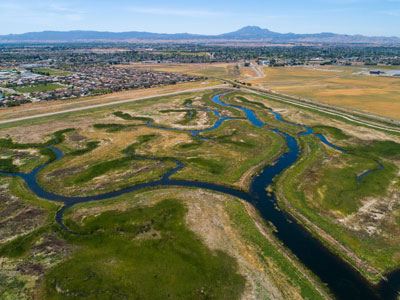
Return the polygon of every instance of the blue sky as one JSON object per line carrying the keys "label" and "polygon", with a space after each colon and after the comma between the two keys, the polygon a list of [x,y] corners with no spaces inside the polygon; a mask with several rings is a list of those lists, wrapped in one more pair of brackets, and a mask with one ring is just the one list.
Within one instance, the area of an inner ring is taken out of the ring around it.
{"label": "blue sky", "polygon": [[174,0],[168,1],[153,0],[139,1],[117,0],[110,1],[99,0],[0,0],[0,34],[18,33],[47,30],[79,30],[130,31],[145,31],[169,33],[186,32],[204,34],[217,34],[233,31],[247,25],[253,25],[279,32],[309,33],[326,32],[372,35],[400,36],[400,0],[283,0],[263,1],[257,0],[235,1],[210,0],[194,1]]}

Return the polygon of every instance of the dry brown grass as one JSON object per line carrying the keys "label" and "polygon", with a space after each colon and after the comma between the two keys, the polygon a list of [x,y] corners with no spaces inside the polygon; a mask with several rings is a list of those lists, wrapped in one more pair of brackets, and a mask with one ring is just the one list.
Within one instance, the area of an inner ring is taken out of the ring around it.
{"label": "dry brown grass", "polygon": [[[303,67],[265,68],[266,78],[253,80],[252,82],[259,86],[287,94],[313,99],[330,104],[363,111],[393,118],[400,119],[400,78],[391,78],[351,74],[355,71],[360,69],[341,67],[325,67],[319,66],[315,68],[328,70],[328,71],[313,70]],[[340,70],[344,72],[330,72],[329,70]]]}
{"label": "dry brown grass", "polygon": [[18,107],[0,108],[0,120],[18,118],[52,112],[89,106],[95,104],[102,104],[112,102],[133,99],[131,100],[152,96],[156,97],[161,96],[164,94],[178,92],[183,92],[187,90],[212,86],[220,84],[222,82],[211,80],[206,81],[194,82],[173,85],[169,86],[144,89],[124,91],[96,97],[88,97],[79,99],[65,100],[60,100],[48,102],[32,103],[23,105]]}
{"label": "dry brown grass", "polygon": [[240,74],[241,78],[245,79],[250,78],[257,77],[257,75],[255,71],[254,72],[253,68],[249,67],[240,67]]}

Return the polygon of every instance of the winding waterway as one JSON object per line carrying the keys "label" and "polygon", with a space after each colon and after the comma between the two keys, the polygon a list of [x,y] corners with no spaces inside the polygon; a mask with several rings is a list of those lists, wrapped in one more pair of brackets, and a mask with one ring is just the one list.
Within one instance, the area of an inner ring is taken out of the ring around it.
{"label": "winding waterway", "polygon": [[[284,132],[274,129],[270,129],[284,136],[287,144],[288,151],[275,160],[274,164],[264,167],[260,173],[253,178],[248,193],[224,186],[210,183],[170,179],[169,177],[185,167],[177,160],[177,167],[167,173],[159,180],[141,184],[117,191],[86,197],[70,197],[54,194],[46,191],[37,182],[36,175],[49,164],[41,165],[30,173],[17,173],[13,174],[0,172],[1,175],[19,176],[26,182],[30,190],[39,197],[53,201],[61,201],[65,205],[57,212],[56,221],[61,227],[68,232],[62,221],[65,210],[78,203],[102,200],[111,198],[145,188],[168,186],[197,187],[227,194],[243,199],[254,205],[266,221],[270,221],[278,230],[274,233],[279,240],[298,257],[300,261],[324,282],[337,299],[351,300],[360,299],[396,299],[397,292],[400,288],[400,270],[387,275],[387,280],[382,280],[378,286],[373,286],[352,267],[324,246],[319,240],[315,238],[291,216],[283,211],[276,209],[277,200],[274,194],[267,194],[265,188],[272,184],[274,178],[296,162],[300,154],[299,146],[297,140]],[[244,112],[247,118],[254,126],[263,127],[264,125],[257,117],[252,110],[238,106],[226,104],[220,100],[221,95],[213,96],[213,101],[219,105],[239,109]],[[293,125],[302,127],[305,131],[301,135],[314,134],[325,144],[339,151],[344,150],[331,143],[322,135],[314,133],[311,128],[282,120],[280,114],[271,110],[277,120]],[[224,118],[216,111],[211,110],[218,118],[217,122],[209,129],[190,131],[193,136],[197,137],[200,132],[206,131],[218,128],[224,121],[233,118]],[[57,161],[64,155],[58,149],[49,147],[57,154]],[[378,170],[383,167],[380,163],[379,169],[367,171],[359,175],[359,180],[370,172]],[[167,130],[175,130],[170,128],[159,128]]]}

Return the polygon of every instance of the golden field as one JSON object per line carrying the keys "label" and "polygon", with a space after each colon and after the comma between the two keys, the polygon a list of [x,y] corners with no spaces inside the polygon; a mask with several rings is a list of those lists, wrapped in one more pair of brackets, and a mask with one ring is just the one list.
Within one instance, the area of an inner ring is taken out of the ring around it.
{"label": "golden field", "polygon": [[358,67],[329,67],[318,66],[314,67],[294,67],[262,68],[266,74],[265,78],[250,80],[254,85],[287,94],[317,100],[326,103],[367,112],[396,119],[400,119],[400,78],[392,78],[375,76],[361,75],[356,73],[362,70]]}

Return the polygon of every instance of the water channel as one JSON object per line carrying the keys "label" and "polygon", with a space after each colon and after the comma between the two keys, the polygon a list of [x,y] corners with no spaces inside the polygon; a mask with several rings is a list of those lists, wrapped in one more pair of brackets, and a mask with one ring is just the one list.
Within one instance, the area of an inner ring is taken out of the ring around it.
{"label": "water channel", "polygon": [[[30,173],[0,173],[2,175],[19,176],[26,182],[30,190],[39,197],[53,201],[61,201],[65,205],[57,212],[56,221],[64,230],[68,231],[62,220],[65,210],[78,203],[108,199],[145,188],[175,186],[201,188],[235,196],[251,203],[260,213],[265,220],[272,223],[277,230],[274,234],[281,242],[297,256],[300,261],[326,284],[335,298],[344,300],[369,299],[396,299],[397,292],[400,288],[400,270],[386,275],[387,280],[383,280],[376,286],[372,285],[357,271],[346,262],[332,252],[313,236],[289,214],[276,208],[277,203],[276,195],[266,193],[266,187],[272,185],[274,178],[296,162],[300,155],[299,145],[295,137],[276,129],[269,129],[282,135],[286,141],[288,151],[275,160],[273,164],[265,167],[253,179],[248,193],[229,187],[211,183],[171,179],[169,177],[185,167],[178,160],[176,168],[168,172],[159,180],[136,185],[125,189],[97,195],[84,197],[68,197],[48,192],[41,187],[36,180],[36,175],[49,164],[41,165]],[[225,104],[221,99],[222,93],[213,97],[214,103],[227,107],[232,107],[243,111],[250,122],[256,127],[264,127],[263,122],[259,120],[252,110],[239,106]],[[271,110],[277,120],[289,124],[302,127],[305,131],[300,135],[313,134],[319,138],[321,142],[339,151],[345,151],[327,140],[323,135],[314,133],[312,129],[306,126],[290,123],[283,120],[280,114]],[[212,127],[207,129],[189,131],[196,138],[199,133],[218,128],[226,120],[233,119],[221,117],[218,111],[208,110],[214,112],[218,119]],[[58,149],[50,147],[57,155],[57,161],[64,156]],[[359,176],[365,176],[371,172],[379,170],[382,164],[378,169],[365,172]],[[155,127],[160,129],[171,130],[176,129]]]}

